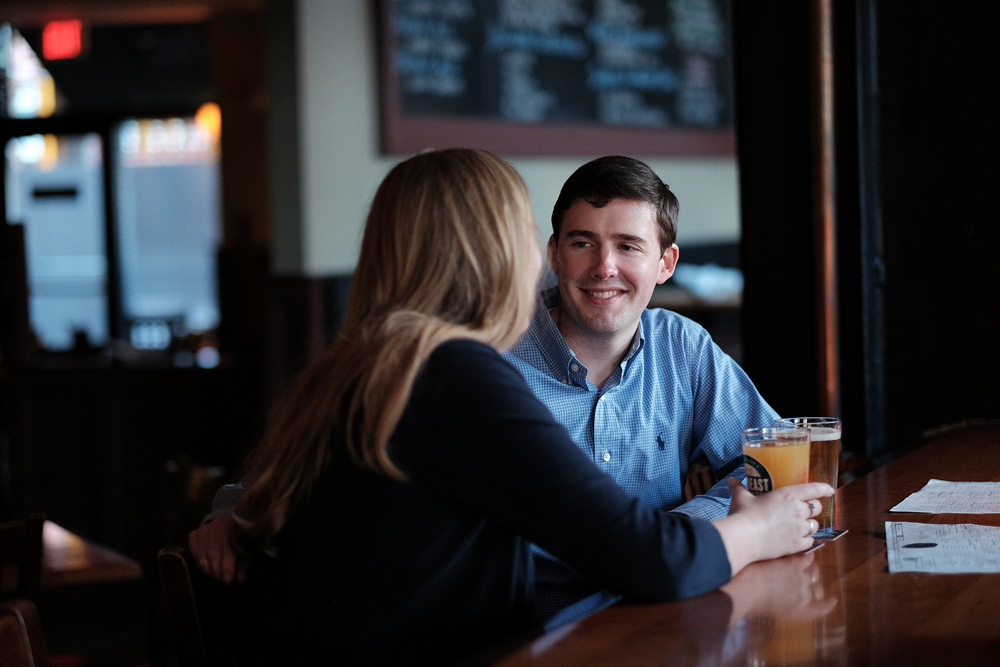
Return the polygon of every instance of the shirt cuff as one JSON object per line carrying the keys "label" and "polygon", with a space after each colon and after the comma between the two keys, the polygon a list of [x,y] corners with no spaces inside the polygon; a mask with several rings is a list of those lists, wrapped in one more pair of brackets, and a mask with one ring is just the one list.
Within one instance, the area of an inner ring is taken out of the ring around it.
{"label": "shirt cuff", "polygon": [[730,498],[721,498],[704,495],[695,497],[670,511],[688,516],[694,518],[704,519],[710,521],[724,518],[729,515],[730,502]]}

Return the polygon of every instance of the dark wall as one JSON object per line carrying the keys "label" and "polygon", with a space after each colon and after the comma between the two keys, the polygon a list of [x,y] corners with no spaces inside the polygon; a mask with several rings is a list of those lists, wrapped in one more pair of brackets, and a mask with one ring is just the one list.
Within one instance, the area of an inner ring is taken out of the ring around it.
{"label": "dark wall", "polygon": [[920,0],[877,3],[878,64],[881,120],[881,164],[884,255],[886,264],[884,329],[885,335],[886,439],[890,447],[909,443],[926,428],[968,418],[1000,417],[1000,262],[997,256],[1000,230],[995,194],[998,175],[997,111],[989,92],[1000,78],[994,37],[998,11],[994,3],[972,3],[963,9]]}
{"label": "dark wall", "polygon": [[[990,32],[998,10],[983,2],[955,12],[929,1],[834,1],[835,108],[841,415],[845,420],[845,448],[873,453],[912,445],[926,429],[969,418],[1000,418],[1000,262],[995,256],[1000,238],[1000,221],[990,199],[998,174],[995,112],[987,91],[999,77]],[[789,1],[762,4],[734,3],[735,79],[743,225],[745,367],[764,395],[781,414],[812,412],[816,405],[815,342],[809,140],[808,3]],[[778,317],[802,311],[803,321],[781,326]]]}
{"label": "dark wall", "polygon": [[11,433],[14,445],[12,461],[16,515],[39,510],[64,527],[117,549],[151,566],[156,551],[166,544],[179,543],[204,515],[203,505],[182,525],[174,525],[174,515],[189,501],[204,505],[215,489],[197,495],[184,477],[190,466],[222,466],[216,485],[239,475],[242,457],[259,435],[263,422],[259,383],[251,370],[95,367],[78,356],[79,366],[73,369],[64,358],[58,366],[11,368]]}
{"label": "dark wall", "polygon": [[736,121],[740,176],[742,224],[742,265],[746,277],[743,308],[744,366],[762,394],[781,415],[814,414],[816,384],[811,191],[809,164],[807,3],[791,0],[765,3],[733,3]]}
{"label": "dark wall", "polygon": [[[182,24],[136,25],[91,25],[88,29],[83,52],[77,58],[44,62],[67,106],[67,111],[74,114],[97,113],[109,110],[133,110],[194,109],[213,98],[210,79],[209,45],[204,23],[186,23]],[[19,30],[36,54],[42,54],[42,28],[19,26]]]}

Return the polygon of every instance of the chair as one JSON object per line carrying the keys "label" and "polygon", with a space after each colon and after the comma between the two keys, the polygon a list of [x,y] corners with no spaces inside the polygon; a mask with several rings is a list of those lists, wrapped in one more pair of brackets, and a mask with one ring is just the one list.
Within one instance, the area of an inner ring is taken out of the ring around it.
{"label": "chair", "polygon": [[714,472],[710,466],[702,463],[695,462],[691,464],[685,479],[683,489],[685,502],[689,501],[696,496],[707,493],[714,485],[717,481],[715,477]]}
{"label": "chair", "polygon": [[161,582],[165,599],[179,667],[233,667],[235,663],[229,636],[226,603],[229,591],[227,587],[203,574],[198,567],[188,549],[183,547],[165,547],[158,554]]}
{"label": "chair", "polygon": [[[17,567],[17,583],[14,597],[37,601],[41,590],[42,545],[42,532],[45,519],[45,514],[34,514],[25,519],[0,524],[0,582],[7,582],[3,574],[11,566]],[[0,590],[0,598],[7,592]]]}
{"label": "chair", "polygon": [[50,662],[41,628],[40,620],[35,605],[30,601],[22,598],[0,603],[0,667],[50,667]]}

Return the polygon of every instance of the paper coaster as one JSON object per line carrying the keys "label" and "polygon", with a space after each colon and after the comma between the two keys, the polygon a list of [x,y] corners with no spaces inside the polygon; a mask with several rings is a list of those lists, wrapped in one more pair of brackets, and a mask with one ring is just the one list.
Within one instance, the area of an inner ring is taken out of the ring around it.
{"label": "paper coaster", "polygon": [[808,548],[802,552],[798,552],[793,555],[800,555],[810,553],[824,546],[828,542],[814,539],[813,544]]}
{"label": "paper coaster", "polygon": [[828,542],[835,541],[848,532],[847,528],[840,530],[834,530],[832,533],[824,535],[813,535],[814,540],[822,542]]}

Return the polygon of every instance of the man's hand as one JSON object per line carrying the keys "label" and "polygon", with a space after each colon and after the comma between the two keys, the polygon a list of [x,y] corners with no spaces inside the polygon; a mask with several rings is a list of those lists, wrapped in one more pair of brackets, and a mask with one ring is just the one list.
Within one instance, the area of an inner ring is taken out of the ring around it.
{"label": "man's hand", "polygon": [[811,483],[783,487],[758,496],[753,496],[733,477],[729,481],[732,498],[729,516],[713,523],[721,535],[729,557],[733,576],[751,562],[774,558],[806,550],[812,543],[811,534],[818,530],[818,523],[812,518],[821,512],[821,505],[817,499],[833,495],[834,489],[827,484]]}
{"label": "man's hand", "polygon": [[189,548],[200,568],[207,575],[228,585],[234,581],[242,583],[246,576],[246,563],[240,561],[232,544],[232,534],[233,520],[231,515],[224,514],[201,526],[189,534]]}

